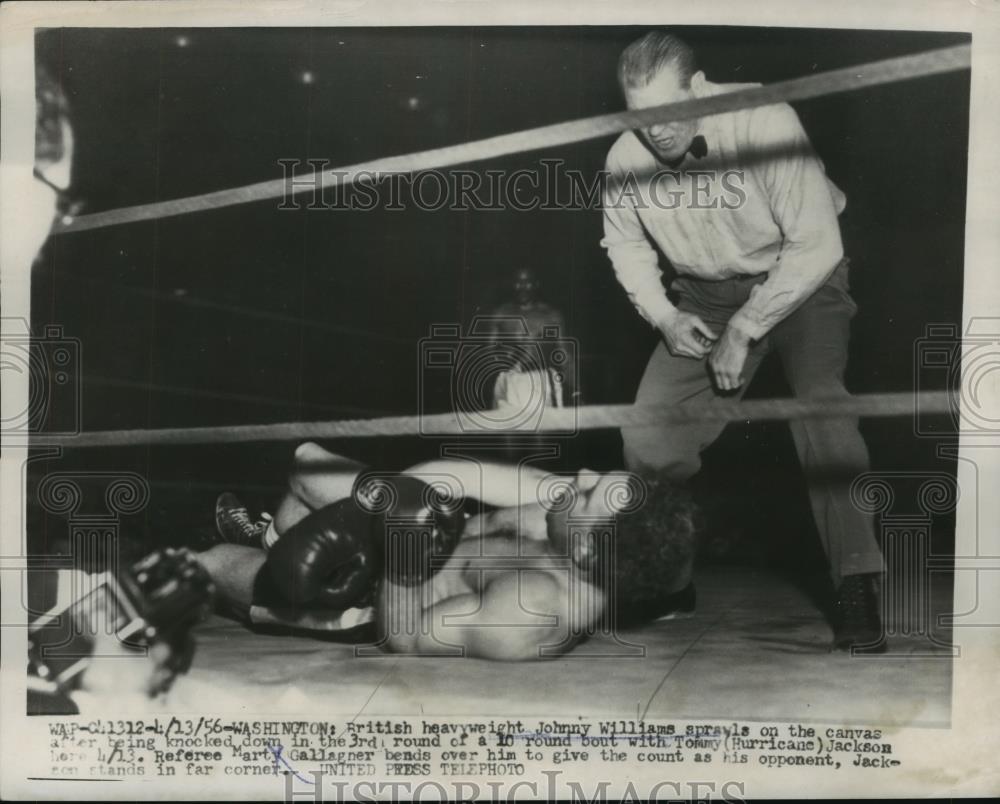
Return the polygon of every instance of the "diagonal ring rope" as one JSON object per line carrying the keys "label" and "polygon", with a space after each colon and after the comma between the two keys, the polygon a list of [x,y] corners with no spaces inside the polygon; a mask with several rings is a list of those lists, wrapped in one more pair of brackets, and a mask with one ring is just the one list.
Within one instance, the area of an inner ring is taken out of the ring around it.
{"label": "diagonal ring rope", "polygon": [[961,45],[834,70],[735,92],[639,110],[607,114],[539,127],[444,147],[401,155],[380,158],[326,171],[279,179],[187,197],[110,210],[58,222],[52,233],[76,232],[121,224],[152,220],[235,205],[294,195],[327,183],[331,186],[352,184],[360,178],[369,179],[374,175],[408,173],[469,163],[519,153],[589,140],[668,120],[681,120],[713,115],[763,105],[801,100],[969,68],[971,64],[971,45]]}
{"label": "diagonal ring rope", "polygon": [[[189,197],[111,210],[59,222],[54,233],[79,231],[160,218],[292,195],[314,187],[320,176],[345,185],[378,174],[406,173],[461,164],[598,138],[668,119],[678,121],[774,103],[795,101],[970,68],[972,47],[964,45],[859,65],[731,93],[646,109],[596,116],[405,155],[386,157],[291,179],[280,179]],[[643,407],[631,405],[602,405],[573,409],[550,409],[516,427],[503,419],[503,411],[432,414],[371,419],[190,428],[96,431],[73,436],[34,436],[35,445],[58,444],[75,447],[228,443],[410,435],[473,435],[494,432],[538,432],[571,433],[579,430],[706,421],[764,420],[853,416],[895,416],[954,413],[957,407],[953,393],[940,392],[877,394],[820,399],[778,399],[738,402],[719,399],[707,406]]]}
{"label": "diagonal ring rope", "polygon": [[[852,417],[889,417],[955,413],[959,404],[954,391],[935,391],[916,393],[888,393],[820,398],[784,398],[741,401],[717,399],[711,403],[688,403],[670,407],[621,404],[587,406],[579,408],[551,408],[528,420],[518,411],[494,410],[464,413],[455,412],[349,420],[175,428],[95,431],[74,435],[32,436],[31,443],[36,446],[97,447],[148,445],[180,445],[312,440],[382,436],[479,436],[506,432],[572,434],[578,431],[635,426],[712,422]],[[505,413],[524,421],[512,428]]]}

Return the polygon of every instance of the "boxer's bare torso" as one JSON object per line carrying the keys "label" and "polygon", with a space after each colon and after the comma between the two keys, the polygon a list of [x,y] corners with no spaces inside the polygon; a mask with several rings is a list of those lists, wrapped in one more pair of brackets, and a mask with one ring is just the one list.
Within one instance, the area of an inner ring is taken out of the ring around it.
{"label": "boxer's bare torso", "polygon": [[[436,574],[419,587],[403,588],[383,581],[379,618],[385,628],[385,645],[395,652],[443,655],[459,646],[467,656],[504,660],[531,660],[556,655],[574,646],[604,610],[604,595],[564,556],[557,555],[546,535],[544,514],[538,506],[525,505],[515,509],[505,508],[469,519],[462,541]],[[420,620],[399,618],[400,610],[421,612]],[[521,523],[521,531],[508,527],[514,520]]]}
{"label": "boxer's bare torso", "polygon": [[[468,460],[438,459],[413,467],[404,473],[431,483],[446,483],[455,499],[477,499],[491,510],[468,519],[457,547],[432,577],[414,586],[381,579],[376,606],[386,648],[401,653],[441,655],[443,645],[460,648],[467,656],[506,660],[534,659],[570,648],[604,612],[604,596],[565,555],[560,555],[549,540],[545,509],[538,501],[545,498],[545,485],[555,479],[583,488],[581,506],[601,499],[604,494],[590,494],[599,477],[562,478],[529,466],[504,465]],[[364,465],[306,443],[296,450],[296,466],[290,479],[289,493],[276,512],[274,522],[280,534],[310,513],[349,497]],[[232,585],[247,590],[264,559],[263,554],[241,563],[241,575]],[[227,564],[226,574],[235,574]]]}
{"label": "boxer's bare torso", "polygon": [[[562,591],[568,591],[571,568],[565,556],[556,556],[548,542],[529,538],[518,538],[515,533],[485,534],[481,536],[472,528],[465,535],[452,555],[436,575],[428,582],[437,600],[460,594],[472,593],[479,594],[489,585],[507,574],[544,573],[552,578]],[[586,582],[577,576],[576,583]]]}

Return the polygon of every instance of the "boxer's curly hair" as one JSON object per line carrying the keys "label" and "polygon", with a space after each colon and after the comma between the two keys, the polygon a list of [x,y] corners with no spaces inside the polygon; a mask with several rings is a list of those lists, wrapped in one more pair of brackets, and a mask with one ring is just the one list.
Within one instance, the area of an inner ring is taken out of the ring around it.
{"label": "boxer's curly hair", "polygon": [[702,529],[702,517],[688,489],[661,473],[643,475],[641,479],[645,496],[635,511],[617,514],[615,529],[614,596],[608,602],[617,625],[622,627],[657,618],[667,612],[693,565],[697,535]]}

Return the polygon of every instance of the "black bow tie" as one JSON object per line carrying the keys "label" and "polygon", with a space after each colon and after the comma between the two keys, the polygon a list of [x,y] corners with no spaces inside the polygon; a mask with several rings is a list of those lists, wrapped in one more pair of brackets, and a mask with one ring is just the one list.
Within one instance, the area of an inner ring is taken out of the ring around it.
{"label": "black bow tie", "polygon": [[703,135],[698,135],[694,137],[688,150],[677,159],[666,163],[673,169],[680,166],[689,153],[698,160],[706,156],[708,152],[707,143]]}

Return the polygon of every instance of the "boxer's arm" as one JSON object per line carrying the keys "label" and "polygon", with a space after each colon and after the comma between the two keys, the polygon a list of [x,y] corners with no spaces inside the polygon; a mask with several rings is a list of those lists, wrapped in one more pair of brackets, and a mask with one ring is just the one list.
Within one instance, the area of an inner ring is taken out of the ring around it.
{"label": "boxer's arm", "polygon": [[274,525],[278,533],[285,532],[310,513],[350,496],[357,477],[365,468],[363,464],[348,458],[334,454],[311,442],[306,442],[296,448],[292,470],[289,476],[287,493],[276,508],[274,515]]}
{"label": "boxer's arm", "polygon": [[474,498],[498,507],[510,507],[539,502],[539,488],[549,473],[530,466],[493,463],[473,460],[441,459],[419,464],[405,470],[405,474],[414,475],[428,483],[445,482],[451,484],[453,494],[458,497]]}
{"label": "boxer's arm", "polygon": [[290,491],[311,510],[316,510],[350,496],[357,476],[366,468],[359,462],[327,451],[315,443],[307,442],[296,448],[293,467],[289,482]]}
{"label": "boxer's arm", "polygon": [[510,535],[519,539],[548,542],[548,534],[546,529],[545,512],[538,505],[526,506],[498,508],[472,517],[467,521],[464,538],[478,538],[485,536]]}

